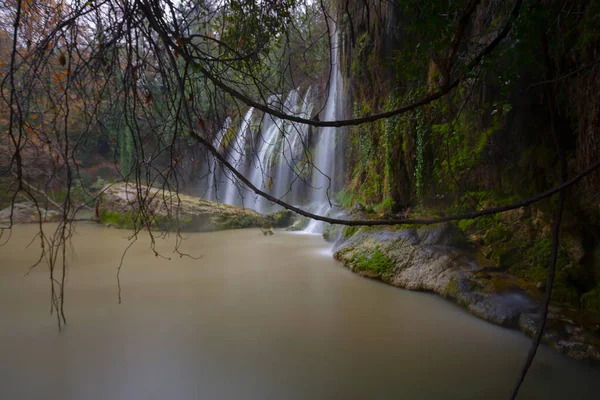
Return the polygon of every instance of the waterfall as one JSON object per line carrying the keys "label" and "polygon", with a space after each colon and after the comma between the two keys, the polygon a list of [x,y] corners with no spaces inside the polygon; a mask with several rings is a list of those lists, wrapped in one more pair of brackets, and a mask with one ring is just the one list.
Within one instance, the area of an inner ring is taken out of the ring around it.
{"label": "waterfall", "polygon": [[[279,156],[279,162],[276,164],[274,193],[278,197],[290,203],[298,204],[300,200],[301,192],[303,188],[303,182],[296,177],[303,172],[299,165],[303,157],[304,151],[304,146],[308,141],[308,132],[309,126],[305,124],[299,124],[285,121],[282,141]],[[313,107],[312,89],[310,86],[305,94],[301,103],[297,105],[295,110],[294,115],[305,119],[310,118]]]}
{"label": "waterfall", "polygon": [[[216,201],[218,198],[218,188],[219,184],[218,181],[219,177],[218,170],[219,170],[217,161],[211,157],[211,165],[209,169],[208,176],[208,188],[204,198],[208,200]],[[212,145],[219,151],[221,144],[227,133],[232,122],[231,118],[227,117],[221,129],[216,135],[213,140]]]}
{"label": "waterfall", "polygon": [[[314,212],[320,215],[327,213],[330,209],[330,203],[332,203],[335,186],[333,180],[335,176],[336,158],[335,146],[338,134],[336,128],[326,127],[321,129],[316,133],[314,149],[312,183],[309,199]],[[342,104],[342,78],[338,63],[338,37],[337,32],[331,37],[332,51],[332,59],[328,94],[323,114],[323,121],[333,121],[341,117]],[[322,231],[324,225],[322,221],[311,220],[306,229],[307,232],[318,233]]]}
{"label": "waterfall", "polygon": [[[339,140],[336,128],[329,127],[315,130],[309,139],[309,125],[296,123],[267,114],[263,115],[262,122],[257,130],[251,123],[255,113],[254,108],[249,108],[241,120],[235,136],[224,141],[231,123],[229,117],[212,143],[217,148],[226,147],[228,161],[254,185],[262,190],[291,204],[305,206],[315,213],[323,215],[330,211],[330,205],[333,201],[334,190],[339,189],[334,183],[336,172],[336,163],[340,150],[336,151],[336,146]],[[216,185],[211,185],[205,197],[210,200],[219,199],[228,204],[243,205],[264,213],[274,211],[278,208],[265,199],[250,192],[227,170],[212,168],[208,179]],[[338,38],[336,33],[331,37],[332,51],[332,63],[326,101],[321,114],[321,120],[332,121],[341,118],[342,102],[342,78],[338,63]],[[271,95],[266,102],[270,107],[280,110],[287,114],[306,119],[311,118],[315,102],[314,87],[309,87],[302,97],[300,88],[291,90],[282,102],[282,95]],[[306,231],[317,233],[323,230],[323,222],[311,220]]]}
{"label": "waterfall", "polygon": [[[250,125],[254,111],[254,108],[250,107],[241,121],[239,129],[235,138],[232,142],[228,157],[228,162],[237,169],[243,173],[244,171],[244,157],[248,143],[248,141],[251,136]],[[224,181],[225,186],[223,202],[227,204],[239,204],[241,201],[241,195],[245,188],[239,184],[228,170],[225,174],[227,179]]]}
{"label": "waterfall", "polygon": [[[269,115],[264,118],[268,119],[270,123],[263,123],[263,128],[258,140],[257,147],[258,150],[253,158],[253,163],[249,178],[252,183],[259,188],[275,195],[274,189],[276,176],[272,173],[277,170],[277,165],[281,163],[280,151],[286,135],[286,129],[291,123],[282,119],[273,117]],[[294,115],[297,109],[300,96],[298,90],[291,90],[283,104],[283,112],[290,115]],[[271,205],[265,198],[257,197],[252,207],[261,212],[266,212],[271,211]]]}

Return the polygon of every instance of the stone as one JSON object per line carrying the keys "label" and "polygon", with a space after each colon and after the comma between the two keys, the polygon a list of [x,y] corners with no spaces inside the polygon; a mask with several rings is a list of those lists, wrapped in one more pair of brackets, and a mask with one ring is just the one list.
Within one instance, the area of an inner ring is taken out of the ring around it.
{"label": "stone", "polygon": [[467,244],[467,241],[462,231],[453,223],[445,223],[441,224],[426,226],[417,229],[417,233],[424,245],[435,245],[458,246],[463,246]]}
{"label": "stone", "polygon": [[[100,217],[99,223],[111,223],[113,227],[131,229],[137,226],[150,226],[154,229],[165,231],[176,231],[193,232],[256,227],[271,227],[273,220],[267,216],[250,209],[208,201],[195,197],[168,191],[161,188],[138,187],[125,183],[107,186],[98,201],[97,209]],[[142,201],[138,200],[140,191],[142,195]],[[145,212],[141,213],[140,202]]]}

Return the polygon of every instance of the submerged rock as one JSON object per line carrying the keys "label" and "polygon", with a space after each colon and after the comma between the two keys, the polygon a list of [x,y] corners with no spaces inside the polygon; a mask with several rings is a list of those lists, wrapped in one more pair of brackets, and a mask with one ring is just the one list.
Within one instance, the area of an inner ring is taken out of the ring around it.
{"label": "submerged rock", "polygon": [[[499,270],[487,260],[468,248],[460,230],[452,224],[443,224],[424,228],[397,230],[391,229],[345,228],[334,246],[334,257],[354,272],[366,277],[382,280],[392,285],[406,289],[433,292],[455,302],[476,316],[493,323],[522,331],[530,335],[535,333],[538,310],[544,297],[536,286],[514,276]],[[570,357],[581,360],[600,361],[600,334],[594,330],[600,323],[600,318],[580,309],[552,308],[543,340],[557,351]]]}
{"label": "submerged rock", "polygon": [[100,223],[120,228],[152,228],[167,231],[174,231],[178,230],[188,232],[211,231],[228,229],[258,227],[270,227],[274,224],[272,219],[255,211],[245,208],[208,201],[195,197],[176,193],[166,190],[142,186],[137,187],[123,183],[107,187],[98,201],[97,208]]}

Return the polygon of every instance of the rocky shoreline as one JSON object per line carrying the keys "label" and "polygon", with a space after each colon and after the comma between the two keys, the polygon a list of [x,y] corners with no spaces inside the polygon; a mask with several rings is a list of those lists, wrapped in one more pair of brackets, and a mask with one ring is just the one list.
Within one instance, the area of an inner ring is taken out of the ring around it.
{"label": "rocky shoreline", "polygon": [[[453,223],[411,229],[382,229],[329,227],[325,232],[325,238],[334,242],[334,258],[352,271],[362,276],[383,281],[394,286],[410,290],[433,292],[463,307],[472,314],[487,321],[509,328],[519,330],[530,336],[535,335],[538,317],[537,313],[543,298],[543,293],[534,285],[500,270],[471,247],[460,230]],[[543,341],[558,352],[575,359],[600,363],[600,316],[580,309],[552,305],[550,309]]]}

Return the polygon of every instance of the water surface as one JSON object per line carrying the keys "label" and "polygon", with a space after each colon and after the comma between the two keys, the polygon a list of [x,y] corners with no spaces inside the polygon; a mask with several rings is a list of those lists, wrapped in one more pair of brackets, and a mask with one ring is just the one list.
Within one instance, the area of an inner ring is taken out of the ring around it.
{"label": "water surface", "polygon": [[[79,223],[73,245],[66,297],[67,328],[58,334],[55,319],[48,314],[50,293],[47,267],[41,266],[24,276],[39,251],[36,243],[26,248],[38,227],[31,225],[15,227],[10,243],[0,248],[0,387],[1,399],[170,399],[506,399],[527,351],[530,341],[518,332],[503,329],[472,317],[461,309],[433,295],[405,291],[354,275],[330,257],[329,245],[317,236],[279,232],[267,238],[257,230],[241,230],[189,235],[182,248],[202,259],[179,258],[173,254],[173,240],[158,240],[158,248],[170,261],[154,256],[145,235],[129,250],[121,275],[123,304],[117,304],[116,268],[127,243],[128,230],[107,229],[91,223]],[[567,359],[544,347],[540,350],[522,391],[521,399],[596,399],[600,390],[600,370]]]}

